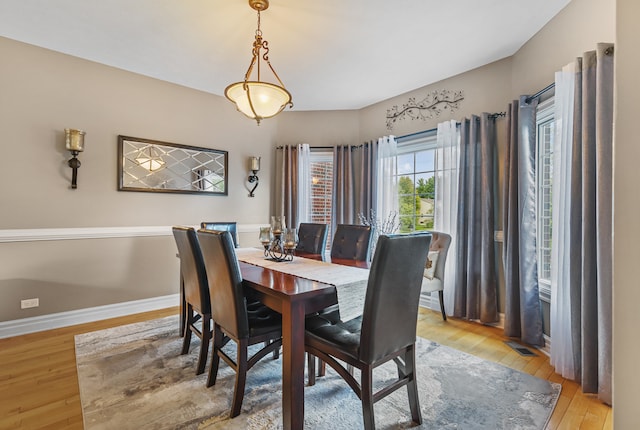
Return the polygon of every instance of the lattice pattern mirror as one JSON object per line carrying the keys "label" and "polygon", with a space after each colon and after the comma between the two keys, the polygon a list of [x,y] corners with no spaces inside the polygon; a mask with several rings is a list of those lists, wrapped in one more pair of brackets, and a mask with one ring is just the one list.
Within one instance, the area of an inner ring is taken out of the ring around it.
{"label": "lattice pattern mirror", "polygon": [[217,150],[125,136],[118,136],[118,172],[119,182],[118,189],[122,191],[136,191],[182,193],[197,193],[228,195],[227,180],[228,158],[227,151]]}

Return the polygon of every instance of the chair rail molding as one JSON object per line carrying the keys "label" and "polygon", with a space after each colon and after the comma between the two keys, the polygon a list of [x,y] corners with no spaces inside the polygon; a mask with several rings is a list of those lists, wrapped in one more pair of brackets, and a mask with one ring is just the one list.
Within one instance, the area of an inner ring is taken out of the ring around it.
{"label": "chair rail molding", "polygon": [[[21,242],[49,241],[66,240],[93,239],[112,238],[124,238],[158,236],[172,236],[172,226],[122,226],[120,227],[97,227],[63,228],[21,229],[8,229],[0,230],[0,243]],[[244,224],[238,226],[238,232],[259,232],[259,227],[263,224]],[[192,226],[197,229],[199,225]]]}

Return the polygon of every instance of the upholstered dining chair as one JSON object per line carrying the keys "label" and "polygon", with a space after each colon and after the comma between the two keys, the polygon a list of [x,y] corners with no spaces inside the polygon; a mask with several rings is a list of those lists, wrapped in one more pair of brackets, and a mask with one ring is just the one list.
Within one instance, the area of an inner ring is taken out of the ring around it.
{"label": "upholstered dining chair", "polygon": [[331,249],[331,258],[356,260],[361,261],[369,261],[370,251],[370,246],[372,235],[372,231],[370,226],[345,224],[338,224],[333,239]]}
{"label": "upholstered dining chair", "polygon": [[300,223],[298,229],[298,244],[296,248],[296,251],[312,254],[323,254],[326,248],[328,227],[327,224],[315,223]]}
{"label": "upholstered dining chair", "polygon": [[[182,354],[187,354],[189,351],[192,333],[196,334],[201,340],[199,357],[196,368],[196,375],[204,372],[206,364],[210,341],[212,336],[211,321],[211,305],[206,272],[202,255],[195,230],[191,227],[174,226],[172,230],[177,246],[180,259],[180,267],[185,308],[182,316],[184,328]],[[200,320],[201,324],[199,328],[196,323]]]}
{"label": "upholstered dining chair", "polygon": [[[331,259],[345,259],[365,262],[369,261],[372,235],[372,231],[371,226],[344,224],[338,224],[333,239],[331,249]],[[339,304],[334,304],[318,312],[319,315],[330,320],[340,320],[340,315]],[[318,376],[324,376],[325,372],[325,364],[322,360],[318,358]],[[314,358],[312,354],[308,354],[308,365],[315,368],[312,363]],[[313,381],[315,374],[309,371],[309,380]]]}
{"label": "upholstered dining chair", "polygon": [[[281,315],[260,304],[253,303],[248,305],[244,290],[243,281],[230,232],[201,229],[197,232],[204,258],[211,300],[211,310],[214,323],[213,338],[213,353],[207,383],[207,388],[215,384],[221,357],[235,372],[236,377],[230,417],[232,418],[240,414],[244,395],[247,372],[264,356],[279,349],[282,343]],[[237,352],[235,360],[225,353],[222,349],[230,340],[236,342]],[[264,347],[249,358],[248,354],[248,346],[264,342]]]}
{"label": "upholstered dining chair", "polygon": [[443,294],[444,286],[445,268],[448,252],[452,239],[450,235],[446,233],[435,231],[430,231],[432,237],[426,266],[424,270],[421,291],[421,295],[425,297],[431,296],[431,293],[437,291],[439,295],[440,307],[443,320],[447,320],[444,304],[444,299]]}
{"label": "upholstered dining chair", "polygon": [[237,230],[237,222],[201,222],[201,229],[224,231],[229,231],[231,234],[235,248],[239,248],[239,242]]}
{"label": "upholstered dining chair", "polygon": [[[330,320],[320,314],[306,319],[305,348],[307,352],[319,358],[337,371],[362,401],[364,429],[375,429],[373,404],[403,386],[407,387],[412,420],[418,424],[422,423],[415,370],[415,349],[417,317],[422,276],[427,257],[431,234],[380,235],[370,270],[362,315],[347,322]],[[398,379],[374,393],[373,388],[373,369],[392,359],[397,366]],[[338,360],[361,371],[360,383]],[[312,367],[309,374],[316,372]],[[316,382],[310,380],[310,385]]]}

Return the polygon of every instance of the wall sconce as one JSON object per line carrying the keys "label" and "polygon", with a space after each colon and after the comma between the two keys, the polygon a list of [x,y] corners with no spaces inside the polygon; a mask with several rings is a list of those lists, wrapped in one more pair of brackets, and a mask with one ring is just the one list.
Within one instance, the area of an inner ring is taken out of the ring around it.
{"label": "wall sconce", "polygon": [[261,157],[256,157],[254,156],[249,158],[249,169],[252,173],[248,178],[249,183],[256,183],[250,191],[249,197],[255,197],[254,192],[259,184],[259,179],[257,173],[260,169],[260,163]]}
{"label": "wall sconce", "polygon": [[72,178],[72,189],[77,189],[77,171],[81,164],[77,157],[78,154],[84,150],[84,140],[85,132],[81,130],[71,129],[65,129],[65,137],[66,149],[70,151],[73,157],[73,158],[68,161],[68,166],[73,169]]}

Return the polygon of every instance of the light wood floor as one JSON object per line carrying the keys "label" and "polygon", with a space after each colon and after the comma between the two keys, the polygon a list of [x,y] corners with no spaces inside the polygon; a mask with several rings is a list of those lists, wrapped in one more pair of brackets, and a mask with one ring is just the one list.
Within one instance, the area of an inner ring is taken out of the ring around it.
{"label": "light wood floor", "polygon": [[[176,314],[178,308],[162,310],[31,334],[0,340],[0,429],[83,429],[74,348],[74,335],[130,323]],[[502,364],[563,385],[561,396],[555,409],[548,428],[553,429],[612,429],[612,410],[592,396],[583,394],[578,385],[555,374],[546,356],[540,354],[536,357],[523,357],[504,344],[505,339],[500,329],[454,319],[443,322],[439,313],[421,309],[418,326],[418,334],[437,342]]]}

